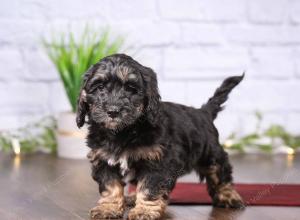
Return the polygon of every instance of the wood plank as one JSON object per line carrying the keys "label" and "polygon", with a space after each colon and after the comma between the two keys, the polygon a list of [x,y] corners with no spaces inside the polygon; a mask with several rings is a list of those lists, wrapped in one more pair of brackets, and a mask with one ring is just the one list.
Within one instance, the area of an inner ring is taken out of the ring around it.
{"label": "wood plank", "polygon": [[[72,219],[76,219],[80,220],[89,218],[88,213],[89,209],[95,205],[98,199],[98,188],[96,183],[92,179],[90,175],[90,166],[87,160],[71,160],[58,158],[48,155],[38,154],[23,156],[19,159],[7,154],[0,153],[0,212],[1,220],[28,219],[28,220],[43,219],[49,220]],[[295,156],[291,162],[285,155],[246,155],[244,156],[231,156],[235,172],[234,173],[235,180],[241,182],[269,182],[300,183],[300,155]],[[300,208],[296,207],[248,207],[242,211],[238,211],[212,208],[211,206],[175,206],[173,205],[168,207],[165,219],[183,220],[210,219],[252,219],[299,219],[300,213]],[[196,176],[188,176],[189,180],[197,181]]]}

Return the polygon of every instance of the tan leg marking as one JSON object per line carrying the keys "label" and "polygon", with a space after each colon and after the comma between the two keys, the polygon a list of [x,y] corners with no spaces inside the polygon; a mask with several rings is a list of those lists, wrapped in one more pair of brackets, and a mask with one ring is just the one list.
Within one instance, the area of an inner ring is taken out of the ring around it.
{"label": "tan leg marking", "polygon": [[101,196],[98,202],[98,205],[92,209],[91,208],[90,215],[92,219],[106,219],[121,218],[123,217],[125,200],[124,202],[124,190],[122,185],[117,181],[114,181],[106,185],[106,190],[101,193]]}
{"label": "tan leg marking", "polygon": [[239,194],[235,191],[231,183],[226,183],[222,184],[219,179],[217,174],[219,167],[217,166],[210,166],[206,171],[207,181],[209,185],[208,187],[211,192],[214,202],[215,205],[227,208],[235,208],[242,207],[243,205],[243,201]]}
{"label": "tan leg marking", "polygon": [[218,168],[219,170],[218,166],[213,166],[209,167],[206,171],[206,175],[208,179],[211,183],[212,184],[216,186],[219,184],[219,179],[217,174]]}
{"label": "tan leg marking", "polygon": [[149,200],[147,199],[149,194],[147,190],[143,189],[141,189],[142,188],[138,186],[137,191],[138,191],[136,195],[136,203],[135,207],[130,210],[128,214],[128,219],[131,220],[155,220],[160,219],[163,215],[167,206],[167,201],[161,196],[154,200]]}

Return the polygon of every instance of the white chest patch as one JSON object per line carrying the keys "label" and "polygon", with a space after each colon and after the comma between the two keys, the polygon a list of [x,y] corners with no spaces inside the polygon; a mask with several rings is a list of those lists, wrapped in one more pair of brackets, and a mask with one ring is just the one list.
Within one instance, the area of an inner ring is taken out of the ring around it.
{"label": "white chest patch", "polygon": [[122,156],[117,160],[113,157],[112,157],[108,159],[108,163],[110,166],[114,166],[118,164],[120,165],[121,173],[124,176],[127,171],[129,171],[128,164],[128,157],[124,156]]}

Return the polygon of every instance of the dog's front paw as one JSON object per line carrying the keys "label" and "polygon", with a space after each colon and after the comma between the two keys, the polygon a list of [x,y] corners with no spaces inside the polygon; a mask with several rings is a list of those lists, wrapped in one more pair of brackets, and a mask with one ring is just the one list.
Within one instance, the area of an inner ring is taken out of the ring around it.
{"label": "dog's front paw", "polygon": [[91,219],[95,220],[100,219],[116,219],[123,218],[124,208],[124,207],[114,203],[102,203],[104,204],[99,204],[99,205],[95,207],[90,210],[90,215]]}
{"label": "dog's front paw", "polygon": [[226,187],[222,187],[218,193],[217,193],[213,199],[213,205],[217,207],[228,208],[242,209],[245,208],[245,205],[242,199],[238,193],[230,186],[224,186]]}
{"label": "dog's front paw", "polygon": [[129,211],[128,215],[128,219],[131,220],[157,220],[161,218],[163,213],[163,211],[159,208],[143,206],[137,206]]}

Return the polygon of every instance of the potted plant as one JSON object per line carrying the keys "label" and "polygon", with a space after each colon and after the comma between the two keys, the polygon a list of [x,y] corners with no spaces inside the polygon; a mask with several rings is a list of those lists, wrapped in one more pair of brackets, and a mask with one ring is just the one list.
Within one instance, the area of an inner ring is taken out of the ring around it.
{"label": "potted plant", "polygon": [[82,77],[85,72],[89,67],[97,62],[104,57],[119,52],[123,44],[123,40],[121,37],[117,37],[113,40],[110,39],[110,35],[108,29],[104,30],[100,33],[92,30],[86,27],[83,33],[75,41],[75,37],[74,33],[62,34],[50,42],[44,41],[44,46],[49,57],[54,64],[59,74],[66,92],[71,108],[71,112],[63,112],[59,114],[57,122],[57,129],[56,136],[58,145],[57,150],[58,155],[62,157],[75,158],[85,158],[87,150],[85,146],[85,140],[86,128],[79,130],[76,125],[75,120],[77,101],[81,85]]}

